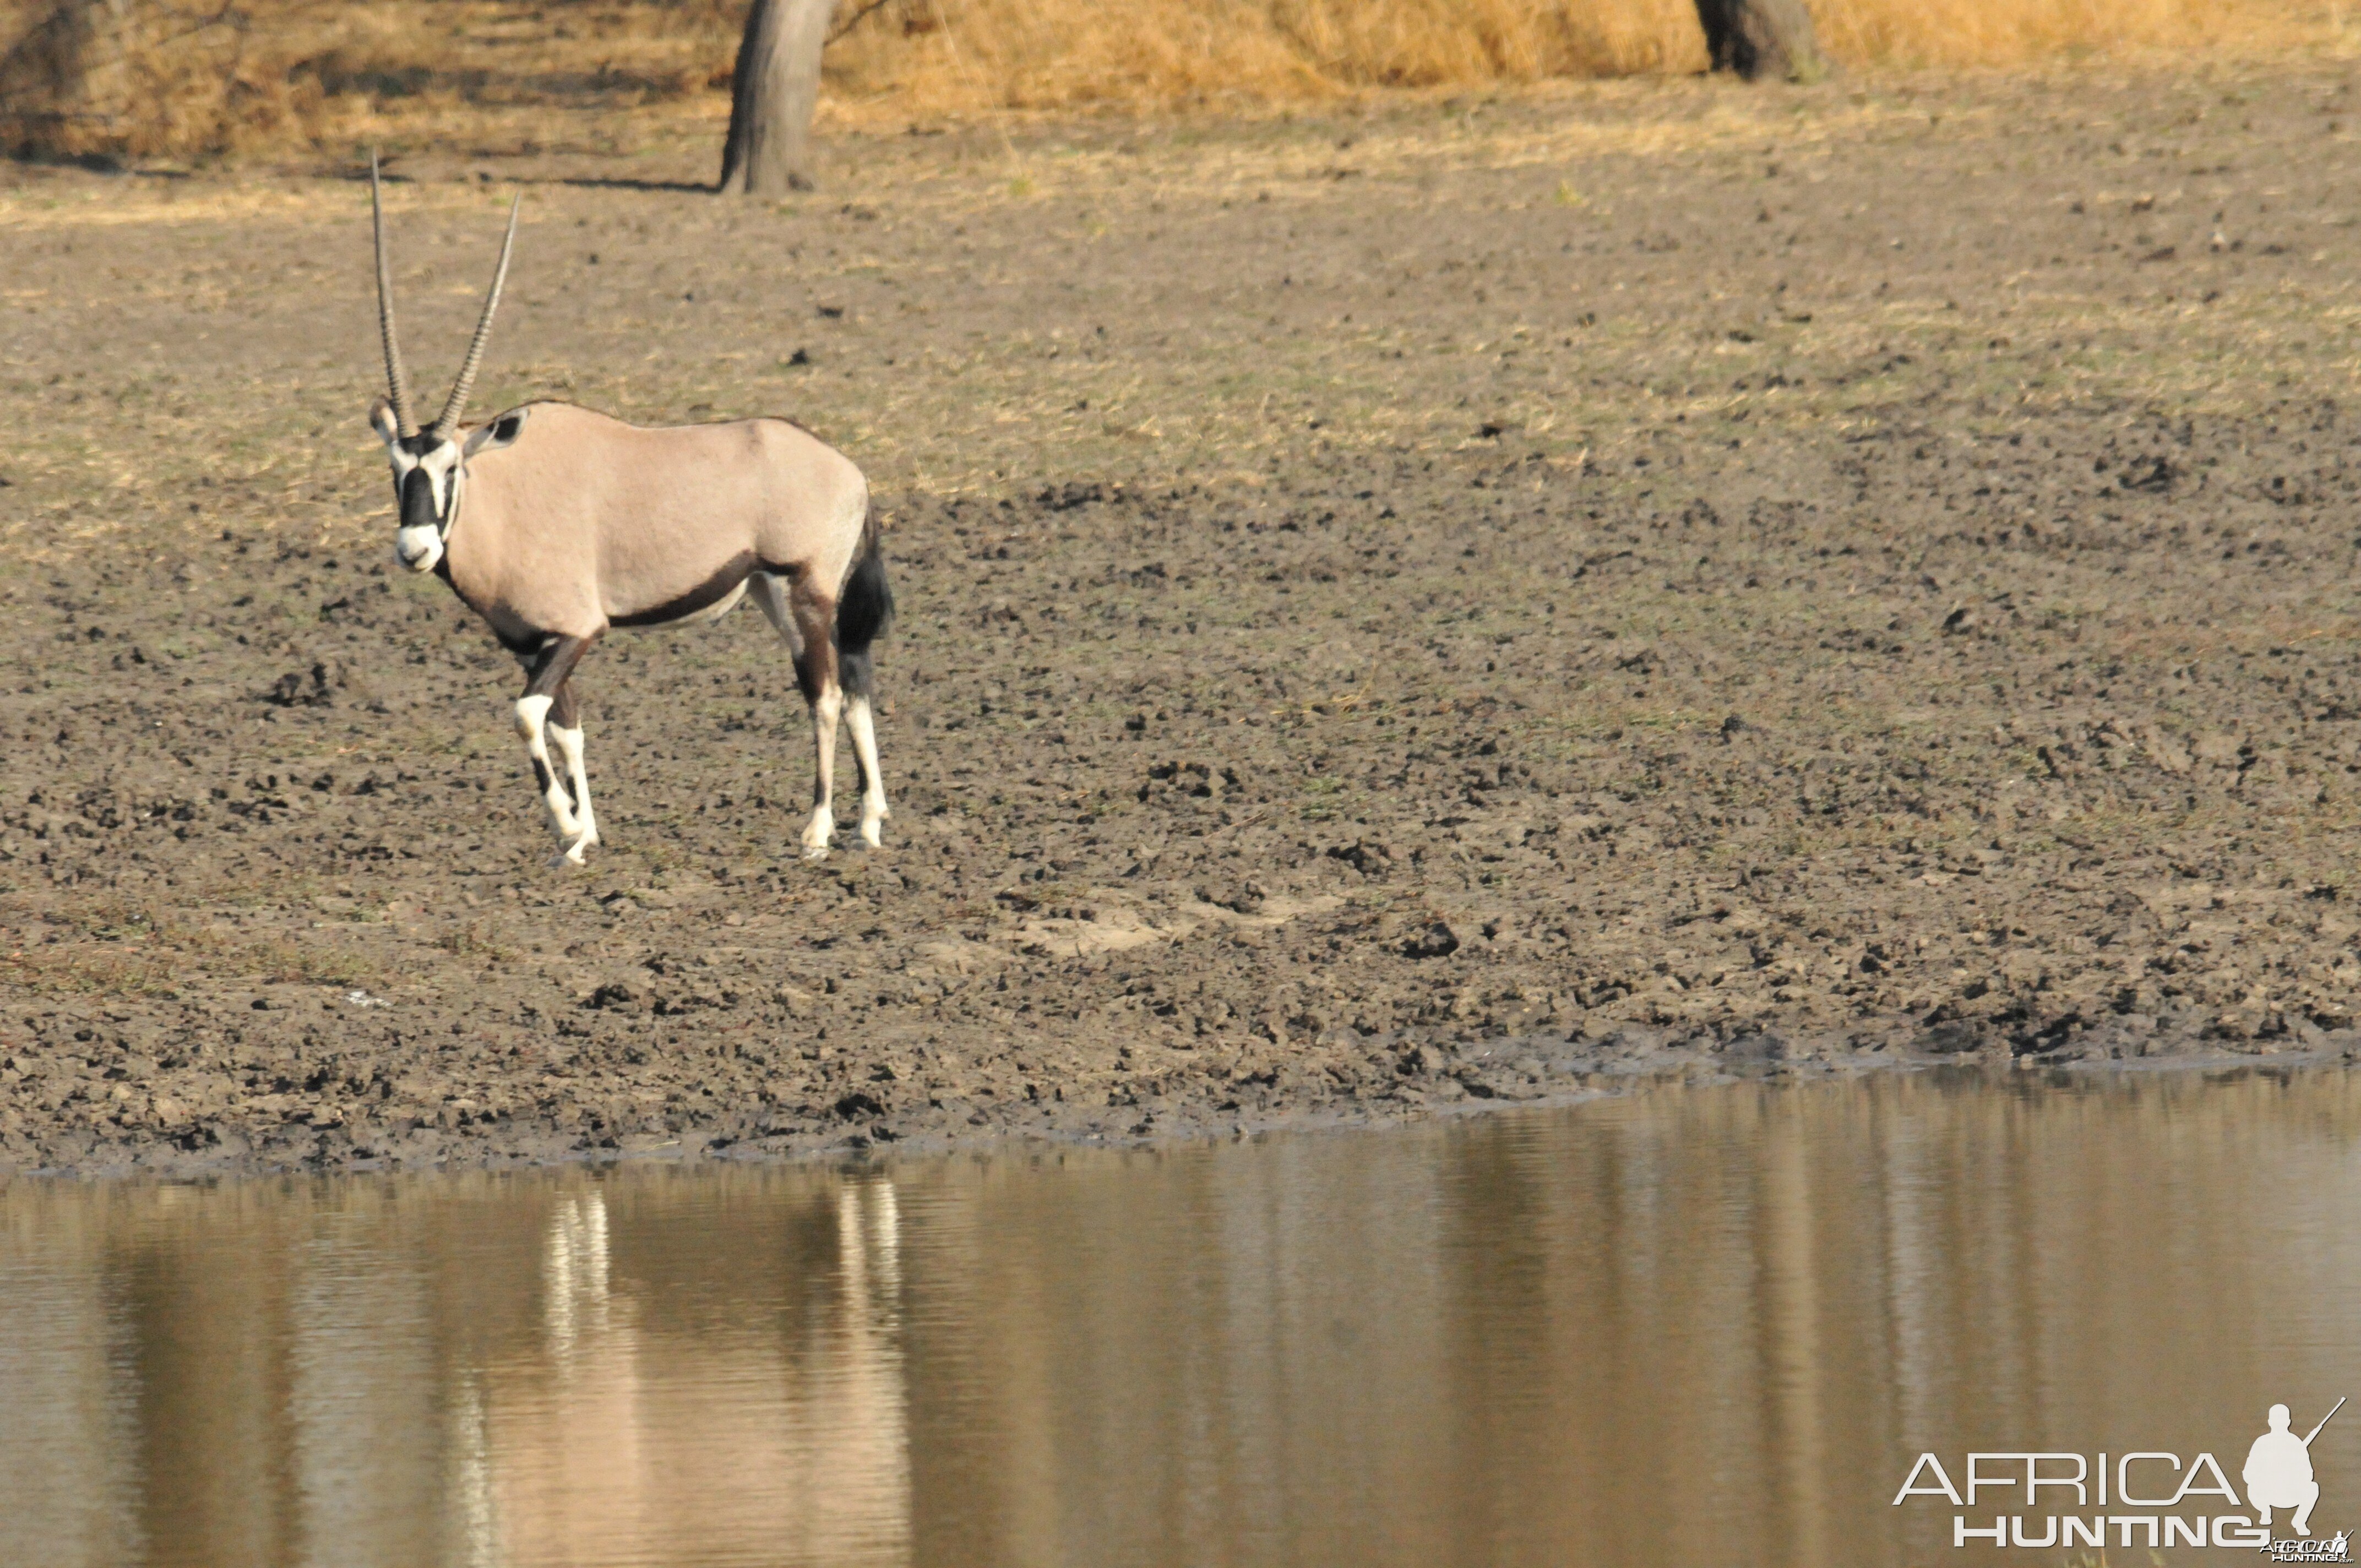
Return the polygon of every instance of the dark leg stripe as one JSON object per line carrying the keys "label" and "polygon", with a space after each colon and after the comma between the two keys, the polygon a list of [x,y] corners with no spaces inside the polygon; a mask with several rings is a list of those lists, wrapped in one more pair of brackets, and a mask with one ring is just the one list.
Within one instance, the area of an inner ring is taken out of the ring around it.
{"label": "dark leg stripe", "polygon": [[523,696],[544,696],[555,699],[594,639],[561,635],[545,647],[533,658],[528,668],[529,682]]}

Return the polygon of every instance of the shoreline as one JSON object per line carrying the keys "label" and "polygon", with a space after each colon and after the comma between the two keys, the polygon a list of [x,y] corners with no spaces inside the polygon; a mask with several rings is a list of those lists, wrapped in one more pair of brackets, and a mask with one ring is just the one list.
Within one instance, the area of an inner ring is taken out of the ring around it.
{"label": "shoreline", "polygon": [[1951,1072],[2014,1078],[2038,1072],[2060,1080],[2146,1072],[2310,1071],[2361,1062],[2361,1029],[2342,1029],[2283,1049],[2232,1050],[2197,1032],[2146,1035],[2149,1049],[2130,1056],[2096,1042],[2049,1053],[2015,1054],[2005,1046],[1958,1052],[1789,1041],[1773,1029],[1710,1047],[1697,1041],[1650,1039],[1664,1031],[1620,1028],[1597,1040],[1528,1036],[1475,1042],[1395,1039],[1357,1042],[1363,1048],[1392,1057],[1400,1080],[1378,1092],[1312,1097],[1279,1093],[1249,1110],[1213,1089],[1194,1103],[1176,1098],[1126,1126],[1095,1108],[1053,1104],[1037,1115],[991,1116],[968,1101],[929,1105],[863,1125],[847,1118],[766,1130],[746,1112],[662,1134],[566,1135],[553,1121],[518,1120],[461,1128],[366,1124],[318,1130],[291,1118],[272,1126],[209,1126],[104,1140],[62,1126],[44,1136],[14,1130],[0,1158],[0,1179],[208,1181],[294,1175],[324,1176],[557,1168],[665,1159],[803,1164],[876,1157],[934,1157],[988,1149],[1092,1147],[1152,1149],[1311,1131],[1380,1131],[1512,1111],[1559,1109],[1655,1086],[1711,1087],[1749,1080],[1798,1082],[1886,1072]]}

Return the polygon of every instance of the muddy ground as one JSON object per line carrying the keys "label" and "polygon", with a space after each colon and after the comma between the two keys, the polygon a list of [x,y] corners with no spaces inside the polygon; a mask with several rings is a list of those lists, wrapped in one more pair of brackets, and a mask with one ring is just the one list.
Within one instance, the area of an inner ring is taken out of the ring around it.
{"label": "muddy ground", "polygon": [[513,181],[528,214],[480,407],[550,391],[653,421],[791,412],[862,460],[884,500],[902,619],[882,652],[888,848],[796,859],[810,743],[785,658],[751,611],[696,631],[615,634],[586,663],[592,780],[608,840],[586,872],[557,870],[506,713],[515,671],[440,585],[393,567],[390,486],[360,421],[376,379],[365,200],[348,164],[133,177],[0,168],[0,1159],[20,1168],[319,1167],[670,1148],[785,1151],[1027,1133],[1132,1138],[1565,1094],[1612,1075],[1969,1058],[2022,1064],[2350,1050],[2360,960],[2361,673],[2353,394],[2360,110],[2340,65],[2264,72],[1744,90],[1692,82],[1369,107],[1232,126],[1111,121],[846,140],[819,196],[771,207],[704,196],[705,128],[647,137],[630,159],[499,147],[397,158],[394,214],[412,365],[430,379],[456,357]]}

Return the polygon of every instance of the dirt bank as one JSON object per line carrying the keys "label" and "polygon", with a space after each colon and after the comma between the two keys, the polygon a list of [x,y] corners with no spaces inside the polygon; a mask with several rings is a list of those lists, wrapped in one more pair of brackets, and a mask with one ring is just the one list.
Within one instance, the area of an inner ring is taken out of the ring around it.
{"label": "dirt bank", "polygon": [[553,390],[650,419],[790,411],[861,458],[886,499],[902,621],[882,652],[889,850],[794,859],[809,742],[788,670],[759,620],[609,640],[583,669],[605,847],[588,873],[557,872],[505,713],[514,669],[437,584],[396,575],[384,470],[359,422],[375,378],[363,200],[346,179],[148,181],[0,170],[8,251],[0,492],[10,686],[0,705],[0,1159],[22,1168],[311,1166],[704,1146],[776,1151],[1027,1132],[1126,1137],[1566,1093],[1595,1074],[1939,1058],[2044,1061],[2342,1051],[2352,1045],[2361,680],[2350,372],[2352,148],[2342,79],[2293,77],[1749,95],[1690,85],[1226,129],[1115,125],[1036,133],[1016,183],[996,139],[884,138],[853,147],[827,200],[763,210],[664,186],[698,148],[620,189],[587,157],[415,161],[396,205],[414,364],[455,357],[499,222],[476,171],[533,182],[484,404]]}

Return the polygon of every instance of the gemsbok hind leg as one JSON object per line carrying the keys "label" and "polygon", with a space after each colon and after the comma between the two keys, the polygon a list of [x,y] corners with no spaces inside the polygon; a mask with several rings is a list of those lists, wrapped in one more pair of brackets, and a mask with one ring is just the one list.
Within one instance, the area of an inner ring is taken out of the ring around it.
{"label": "gemsbok hind leg", "polygon": [[882,848],[880,825],[890,814],[882,780],[873,724],[873,663],[871,645],[891,617],[893,606],[883,562],[873,540],[851,574],[836,614],[835,635],[842,685],[846,695],[846,718],[862,784],[861,838],[871,848]]}
{"label": "gemsbok hind leg", "polygon": [[[883,787],[877,752],[871,696],[867,689],[856,689],[848,678],[845,719],[851,739],[862,785],[860,837],[870,848],[882,848],[881,823],[891,814]],[[852,674],[851,662],[845,660],[847,677]]]}
{"label": "gemsbok hind leg", "polygon": [[838,678],[833,630],[835,604],[809,592],[798,581],[783,595],[774,579],[763,574],[752,578],[752,593],[791,651],[798,684],[813,719],[816,751],[815,808],[800,839],[807,859],[825,858],[834,832],[832,792],[836,732],[842,717],[843,695]]}
{"label": "gemsbok hind leg", "polygon": [[[585,830],[587,794],[582,797],[586,811],[578,817],[567,781],[561,778],[549,749],[552,713],[573,669],[589,645],[588,638],[558,636],[528,661],[529,682],[525,692],[514,704],[515,722],[534,770],[537,786],[549,815],[552,829],[566,847],[560,859],[578,865],[593,837]],[[572,751],[578,754],[581,735],[577,727],[559,725],[572,741]],[[577,718],[569,704],[565,718]]]}
{"label": "gemsbok hind leg", "polygon": [[566,770],[566,782],[572,798],[576,830],[563,858],[576,864],[582,864],[584,851],[599,841],[587,781],[584,758],[584,735],[576,694],[569,680],[560,686],[549,716],[548,731]]}

